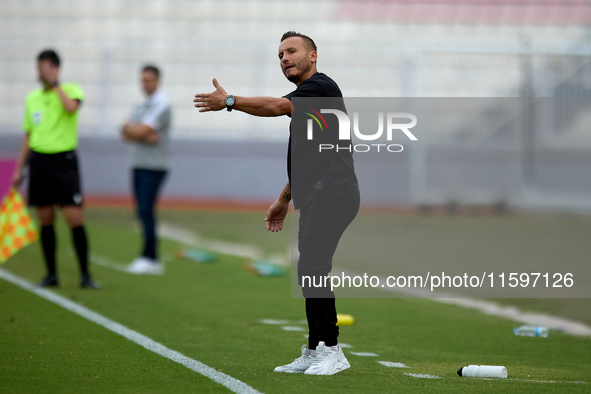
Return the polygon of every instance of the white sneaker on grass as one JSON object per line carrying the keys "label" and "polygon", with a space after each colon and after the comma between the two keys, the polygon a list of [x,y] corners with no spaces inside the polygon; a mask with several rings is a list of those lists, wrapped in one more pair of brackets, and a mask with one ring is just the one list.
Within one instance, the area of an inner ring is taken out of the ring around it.
{"label": "white sneaker on grass", "polygon": [[316,356],[312,364],[304,373],[310,375],[332,375],[347,369],[351,367],[339,345],[330,347],[326,346],[324,342],[320,341],[316,349]]}
{"label": "white sneaker on grass", "polygon": [[292,363],[285,365],[276,367],[273,372],[296,373],[304,373],[312,364],[314,360],[316,352],[313,350],[308,349],[306,344],[304,344],[301,349],[302,355],[294,360]]}
{"label": "white sneaker on grass", "polygon": [[134,260],[128,267],[126,271],[133,274],[141,274],[162,275],[164,272],[164,268],[163,264],[159,261],[150,259],[146,257],[139,257]]}

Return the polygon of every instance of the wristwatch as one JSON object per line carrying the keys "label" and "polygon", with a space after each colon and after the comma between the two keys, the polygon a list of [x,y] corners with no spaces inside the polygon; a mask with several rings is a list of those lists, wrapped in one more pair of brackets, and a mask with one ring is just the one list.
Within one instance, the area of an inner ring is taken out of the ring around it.
{"label": "wristwatch", "polygon": [[232,95],[228,95],[225,99],[225,104],[227,108],[228,111],[232,111],[232,108],[235,103],[235,97]]}

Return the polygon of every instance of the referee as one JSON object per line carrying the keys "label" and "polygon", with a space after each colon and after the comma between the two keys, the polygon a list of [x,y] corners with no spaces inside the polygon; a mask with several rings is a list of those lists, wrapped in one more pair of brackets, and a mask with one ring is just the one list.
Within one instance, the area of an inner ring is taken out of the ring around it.
{"label": "referee", "polygon": [[13,187],[18,188],[22,181],[22,171],[28,160],[29,167],[29,205],[36,207],[41,226],[41,243],[47,269],[47,276],[38,284],[43,287],[59,286],[56,270],[56,239],[54,227],[56,205],[60,206],[66,221],[71,230],[74,245],[80,266],[81,278],[81,287],[95,289],[100,288],[92,281],[88,268],[88,243],[83,221],[82,196],[76,151],[78,143],[77,127],[78,121],[78,110],[84,99],[84,94],[80,86],[74,83],[59,83],[60,59],[54,50],[44,50],[37,57],[38,78],[43,86],[29,93],[25,102],[25,111],[22,127],[25,133],[16,169],[12,181]]}
{"label": "referee", "polygon": [[[293,119],[290,125],[290,144],[288,152],[288,182],[278,198],[269,209],[265,219],[268,231],[278,231],[282,229],[292,195],[295,209],[300,209],[298,244],[300,255],[298,262],[298,279],[306,276],[319,278],[328,275],[332,268],[332,258],[342,234],[355,217],[359,208],[359,190],[351,153],[343,150],[320,155],[301,155],[293,145],[305,143],[306,130],[292,129]],[[213,83],[216,89],[213,93],[195,95],[194,102],[201,112],[235,109],[256,116],[292,116],[292,97],[325,97],[337,102],[340,109],[345,110],[341,92],[337,84],[326,75],[316,70],[317,48],[311,37],[291,31],[282,36],[278,52],[281,68],[286,78],[297,86],[294,91],[281,98],[263,97],[236,97],[227,93],[214,78]],[[314,288],[310,285],[302,286],[309,332],[309,343],[301,348],[302,355],[289,364],[275,368],[275,372],[302,373],[310,375],[332,375],[351,367],[337,341],[338,331],[334,293],[328,287]],[[327,137],[328,126],[321,138],[334,138],[326,141],[337,145],[337,136]],[[302,280],[298,280],[299,285],[303,285]],[[291,184],[296,186],[292,191]],[[292,166],[297,169],[293,173]]]}

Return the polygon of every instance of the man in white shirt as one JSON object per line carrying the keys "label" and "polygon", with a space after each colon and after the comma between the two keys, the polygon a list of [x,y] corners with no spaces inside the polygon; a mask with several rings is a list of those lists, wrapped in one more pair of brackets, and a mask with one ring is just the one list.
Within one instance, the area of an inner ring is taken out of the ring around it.
{"label": "man in white shirt", "polygon": [[128,272],[136,274],[164,274],[164,267],[158,258],[156,228],[155,207],[159,192],[169,169],[169,149],[171,114],[171,109],[167,96],[159,89],[160,79],[160,72],[157,67],[150,65],[143,67],[141,73],[141,83],[147,99],[135,107],[130,121],[122,127],[122,138],[130,144],[131,160],[134,193],[137,204],[137,214],[142,224],[144,241],[142,254],[132,262],[128,268]]}

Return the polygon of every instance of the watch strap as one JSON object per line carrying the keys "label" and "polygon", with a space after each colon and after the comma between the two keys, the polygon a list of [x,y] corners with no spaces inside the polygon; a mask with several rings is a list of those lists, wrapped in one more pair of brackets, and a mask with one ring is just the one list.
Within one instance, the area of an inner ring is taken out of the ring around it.
{"label": "watch strap", "polygon": [[[231,112],[235,103],[235,97],[232,95],[228,95],[225,99],[224,101],[226,105],[227,111]],[[231,104],[228,103],[228,101],[231,101]]]}

